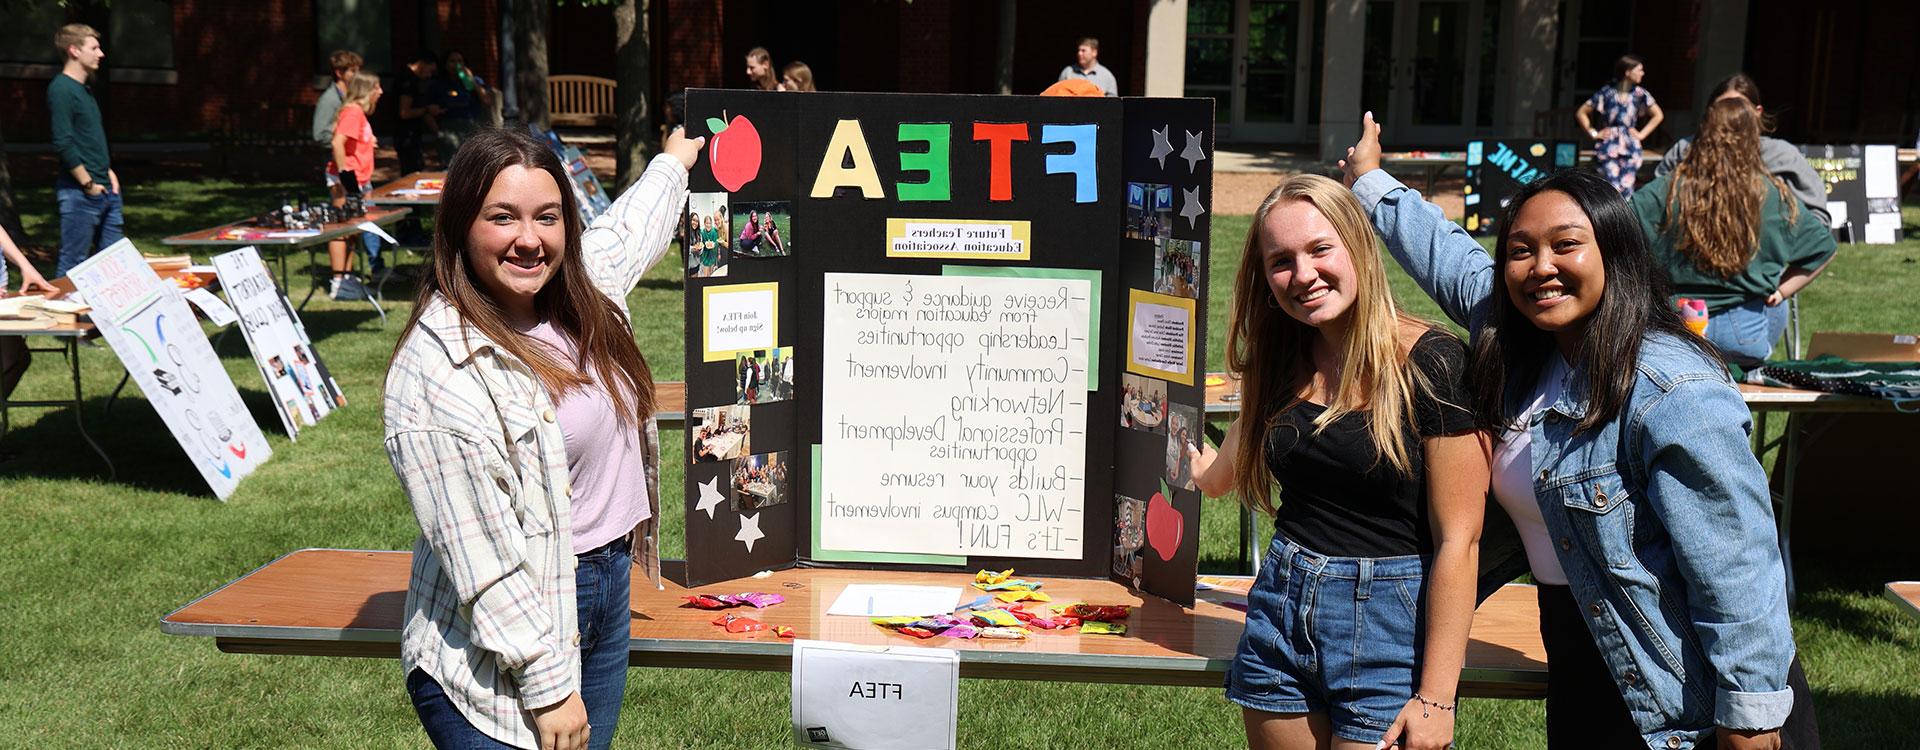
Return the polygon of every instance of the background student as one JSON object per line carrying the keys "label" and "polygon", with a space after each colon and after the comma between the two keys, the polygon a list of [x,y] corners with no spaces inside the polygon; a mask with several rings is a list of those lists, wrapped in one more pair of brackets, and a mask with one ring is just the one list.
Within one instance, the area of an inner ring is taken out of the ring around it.
{"label": "background student", "polygon": [[68,24],[55,33],[54,46],[61,51],[64,61],[61,73],[53,77],[46,92],[51,121],[51,139],[63,171],[56,179],[55,190],[60,218],[61,241],[55,277],[62,277],[97,251],[118,242],[123,236],[121,183],[112,168],[100,110],[88,86],[105,56],[98,32],[85,24]]}
{"label": "background student", "polygon": [[[1711,92],[1710,105],[1729,100],[1745,101],[1760,115],[1761,137],[1759,141],[1759,156],[1766,171],[1785,184],[1797,201],[1824,224],[1831,223],[1825,183],[1798,147],[1791,143],[1764,134],[1774,132],[1774,117],[1766,111],[1758,85],[1745,73],[1738,73],[1719,82]],[[1655,171],[1656,178],[1671,174],[1687,154],[1694,140],[1691,136],[1680,139],[1667,149]]]}
{"label": "background student", "polygon": [[[11,263],[19,269],[21,277],[20,294],[57,294],[59,289],[46,280],[29,261],[4,230],[0,230],[0,298],[6,297],[7,265]],[[0,336],[0,400],[9,397],[30,366],[32,358],[23,336]]]}
{"label": "background student", "polygon": [[780,91],[809,92],[817,91],[812,70],[804,62],[794,61],[783,67],[781,76]]}
{"label": "background student", "polygon": [[[1616,60],[1614,80],[1593,94],[1575,113],[1581,128],[1595,141],[1595,157],[1602,174],[1623,198],[1630,196],[1635,187],[1642,154],[1642,143],[1658,126],[1664,118],[1664,114],[1650,93],[1642,85],[1646,72],[1644,61],[1630,53]],[[1590,118],[1597,112],[1602,118],[1597,128]],[[1645,127],[1635,127],[1643,117],[1647,120]]]}
{"label": "background student", "polygon": [[763,47],[755,47],[747,52],[745,56],[746,73],[749,81],[749,88],[767,91],[778,90],[780,81],[773,71],[769,51]]}
{"label": "background student", "polygon": [[1056,81],[1084,80],[1093,84],[1107,97],[1117,96],[1117,82],[1111,71],[1098,62],[1099,40],[1093,37],[1083,37],[1077,43],[1074,63],[1063,68]]}
{"label": "background student", "polygon": [[[346,96],[337,118],[332,139],[333,158],[326,167],[329,187],[337,190],[334,206],[343,206],[348,196],[362,196],[371,189],[376,142],[369,118],[382,94],[381,84],[375,74],[351,78]],[[353,259],[344,238],[328,242],[331,277],[329,295],[336,300],[365,300],[372,295],[352,273]],[[377,275],[383,271],[380,254],[381,240],[371,233],[361,233],[359,238],[368,252],[371,271]]]}
{"label": "background student", "polygon": [[1836,245],[1828,224],[1798,201],[1783,181],[1771,174],[1762,158],[1760,113],[1743,98],[1726,98],[1711,104],[1691,149],[1675,171],[1656,180],[1634,195],[1631,202],[1647,235],[1653,255],[1667,271],[1675,297],[1704,300],[1709,314],[1706,336],[1727,360],[1747,368],[1765,362],[1788,324],[1789,308],[1785,303],[1815,277],[1835,255]]}

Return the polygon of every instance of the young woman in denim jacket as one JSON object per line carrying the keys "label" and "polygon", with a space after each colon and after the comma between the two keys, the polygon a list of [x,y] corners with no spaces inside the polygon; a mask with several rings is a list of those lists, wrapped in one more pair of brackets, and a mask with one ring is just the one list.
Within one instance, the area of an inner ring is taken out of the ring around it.
{"label": "young woman in denim jacket", "polygon": [[1811,704],[1798,669],[1766,476],[1749,448],[1749,412],[1712,348],[1685,328],[1666,298],[1665,279],[1628,204],[1591,171],[1571,170],[1543,177],[1513,196],[1492,257],[1436,207],[1379,169],[1379,128],[1367,114],[1361,138],[1341,167],[1394,257],[1451,318],[1473,332],[1474,410],[1500,441],[1492,459],[1495,496],[1519,526],[1539,587],[1543,636],[1549,654],[1548,736],[1553,747],[1771,748],[1812,735]]}
{"label": "young woman in denim jacket", "polygon": [[1452,334],[1397,311],[1367,217],[1345,187],[1322,176],[1289,177],[1261,203],[1243,249],[1229,337],[1229,365],[1242,382],[1244,403],[1219,452],[1193,450],[1193,471],[1200,490],[1213,496],[1236,490],[1243,502],[1275,518],[1276,533],[1249,601],[1248,621],[1227,680],[1227,697],[1243,707],[1249,745],[1258,748],[1446,748],[1453,739],[1455,694],[1472,615],[1478,539],[1487,483],[1485,442],[1467,408],[1465,347]]}

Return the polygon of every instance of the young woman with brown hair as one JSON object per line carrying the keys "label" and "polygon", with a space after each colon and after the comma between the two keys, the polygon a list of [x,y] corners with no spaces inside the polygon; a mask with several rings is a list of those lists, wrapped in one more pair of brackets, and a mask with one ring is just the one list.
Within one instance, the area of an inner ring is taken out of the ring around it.
{"label": "young woman with brown hair", "polygon": [[1255,215],[1237,274],[1228,342],[1228,366],[1242,381],[1243,407],[1217,454],[1211,449],[1193,451],[1195,483],[1209,496],[1237,492],[1242,502],[1275,518],[1276,533],[1250,596],[1246,629],[1227,678],[1227,698],[1242,706],[1249,744],[1258,748],[1371,748],[1386,742],[1405,748],[1444,748],[1452,743],[1457,683],[1475,602],[1477,551],[1488,481],[1486,446],[1467,409],[1466,351],[1457,337],[1399,311],[1389,289],[1374,234],[1357,200],[1337,182],[1311,174],[1288,178],[1264,200]]}
{"label": "young woman with brown hair", "polygon": [[[1745,73],[1737,73],[1721,81],[1710,91],[1709,103],[1731,100],[1742,101],[1751,105],[1760,118],[1759,156],[1766,171],[1784,183],[1804,209],[1813,213],[1824,225],[1832,220],[1827,205],[1826,184],[1796,144],[1767,135],[1775,131],[1774,115],[1765,108],[1761,92],[1756,82]],[[1693,136],[1680,139],[1667,149],[1654,173],[1655,178],[1666,176],[1678,167],[1692,145]]]}
{"label": "young woman with brown hair", "polygon": [[1789,308],[1784,303],[1812,280],[1832,258],[1837,247],[1826,224],[1794,198],[1787,185],[1765,167],[1761,150],[1762,114],[1744,99],[1728,98],[1711,104],[1690,150],[1674,172],[1656,180],[1634,195],[1632,204],[1648,237],[1654,257],[1666,268],[1676,297],[1704,300],[1710,313],[1706,336],[1730,362],[1748,367],[1765,361],[1786,327]]}
{"label": "young woman with brown hair", "polygon": [[545,145],[519,130],[488,129],[467,140],[452,162],[437,215],[431,263],[385,381],[386,448],[420,525],[407,599],[402,655],[409,693],[429,737],[439,747],[601,748],[611,741],[624,691],[628,658],[630,573],[637,563],[658,584],[658,444],[652,375],[635,343],[624,299],[642,275],[664,252],[687,198],[686,178],[704,139],[687,140],[676,130],[634,186],[584,230],[563,166]]}

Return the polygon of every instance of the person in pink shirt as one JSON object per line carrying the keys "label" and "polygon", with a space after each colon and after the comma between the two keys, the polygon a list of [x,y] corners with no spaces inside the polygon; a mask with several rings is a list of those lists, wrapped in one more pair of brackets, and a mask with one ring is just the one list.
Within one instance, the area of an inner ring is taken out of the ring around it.
{"label": "person in pink shirt", "polygon": [[[383,92],[377,75],[356,75],[349,80],[344,102],[337,117],[331,143],[333,157],[327,167],[329,185],[338,185],[343,191],[333,200],[335,207],[344,205],[346,196],[359,196],[370,190],[377,142],[368,118]],[[344,239],[330,241],[328,248],[332,278],[329,294],[335,300],[357,300],[370,298],[370,293],[352,274],[352,258]],[[379,266],[379,238],[364,234],[362,241],[367,248],[372,265]]]}

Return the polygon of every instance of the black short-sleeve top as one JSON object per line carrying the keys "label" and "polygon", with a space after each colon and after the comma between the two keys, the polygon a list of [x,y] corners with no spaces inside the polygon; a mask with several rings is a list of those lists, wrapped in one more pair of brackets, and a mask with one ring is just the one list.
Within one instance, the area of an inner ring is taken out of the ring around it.
{"label": "black short-sleeve top", "polygon": [[1403,428],[1412,471],[1404,475],[1383,458],[1377,460],[1369,429],[1371,412],[1349,412],[1316,435],[1313,422],[1326,407],[1303,400],[1281,412],[1267,436],[1265,460],[1280,489],[1276,525],[1278,533],[1315,552],[1336,557],[1383,557],[1430,554],[1433,547],[1429,523],[1423,438],[1461,433],[1474,428],[1466,382],[1466,350],[1458,338],[1440,329],[1425,332],[1409,352],[1409,363],[1426,376],[1431,390],[1415,389],[1411,421]]}

